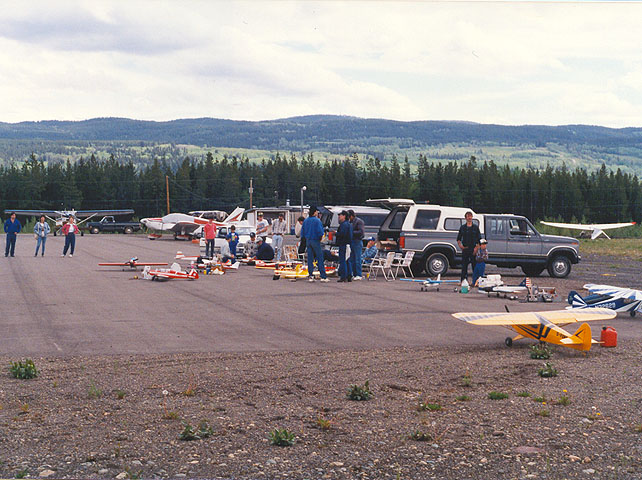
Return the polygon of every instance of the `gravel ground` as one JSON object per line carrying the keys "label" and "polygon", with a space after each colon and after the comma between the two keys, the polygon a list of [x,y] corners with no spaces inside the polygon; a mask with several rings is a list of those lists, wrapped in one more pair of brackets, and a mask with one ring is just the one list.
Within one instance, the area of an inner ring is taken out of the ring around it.
{"label": "gravel ground", "polygon": [[[544,361],[530,359],[530,343],[522,342],[512,348],[472,345],[364,350],[239,353],[199,353],[179,355],[128,355],[33,358],[41,373],[37,379],[19,380],[0,374],[0,478],[28,477],[69,478],[156,478],[313,479],[392,478],[396,479],[579,478],[642,479],[642,420],[641,341],[621,338],[617,349],[594,348],[586,354],[554,346],[551,361],[560,373],[554,378],[541,378],[537,372]],[[574,268],[572,279],[556,283],[562,297],[586,281],[639,286],[636,265],[621,259],[592,256]],[[188,441],[178,439],[186,422],[196,427],[204,420],[211,429],[210,437]],[[271,446],[268,434],[276,428],[284,428],[296,436],[291,447]],[[363,385],[367,380],[374,396],[368,401],[351,401],[346,397],[350,385]],[[488,397],[491,391],[509,394],[507,399],[492,400]],[[0,356],[0,365],[7,366],[15,357]],[[409,437],[417,432],[423,435],[423,442]]]}

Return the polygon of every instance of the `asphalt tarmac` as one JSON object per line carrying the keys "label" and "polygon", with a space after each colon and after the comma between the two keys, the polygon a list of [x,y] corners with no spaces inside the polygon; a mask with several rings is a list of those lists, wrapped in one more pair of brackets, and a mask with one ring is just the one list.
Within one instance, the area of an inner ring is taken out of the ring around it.
{"label": "asphalt tarmac", "polygon": [[[189,255],[198,254],[198,244],[166,238],[151,241],[142,235],[101,234],[77,237],[75,257],[60,258],[64,239],[50,236],[45,257],[34,258],[35,241],[32,235],[20,235],[17,241],[16,258],[0,258],[0,299],[2,306],[0,325],[0,351],[8,355],[33,356],[66,356],[100,354],[126,354],[367,349],[401,346],[499,345],[510,332],[500,327],[470,326],[450,316],[451,312],[503,311],[505,303],[514,311],[562,309],[567,303],[531,304],[492,298],[474,293],[465,295],[453,292],[451,287],[442,287],[439,292],[421,292],[419,283],[383,280],[337,283],[335,277],[327,284],[272,279],[272,272],[242,265],[239,271],[220,275],[202,276],[196,281],[176,280],[160,283],[140,279],[140,272],[112,267],[99,267],[98,262],[119,262],[137,256],[141,262],[171,262],[178,249]],[[621,336],[642,338],[639,320],[620,315],[615,324]],[[593,323],[593,337],[599,337],[599,326]],[[562,291],[560,297],[564,300],[568,291]]]}

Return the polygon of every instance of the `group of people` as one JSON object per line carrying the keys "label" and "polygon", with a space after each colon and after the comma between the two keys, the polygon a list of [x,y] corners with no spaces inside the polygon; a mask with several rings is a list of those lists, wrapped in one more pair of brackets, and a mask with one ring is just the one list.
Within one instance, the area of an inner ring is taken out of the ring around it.
{"label": "group of people", "polygon": [[[12,212],[9,219],[4,222],[4,231],[6,235],[5,257],[10,256],[14,258],[17,235],[23,229],[20,221],[16,218],[16,214]],[[41,215],[34,227],[34,236],[36,240],[35,257],[40,253],[43,257],[45,253],[46,241],[51,229],[44,215]],[[61,230],[66,239],[61,257],[65,257],[68,251],[69,251],[72,258],[75,250],[75,235],[81,232],[75,222],[75,218],[71,215],[67,222],[63,226]]]}

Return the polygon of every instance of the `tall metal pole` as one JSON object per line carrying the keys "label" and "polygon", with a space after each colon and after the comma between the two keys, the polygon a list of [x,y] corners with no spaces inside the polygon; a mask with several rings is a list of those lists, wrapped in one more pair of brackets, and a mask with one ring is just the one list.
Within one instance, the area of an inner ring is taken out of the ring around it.
{"label": "tall metal pole", "polygon": [[167,214],[171,213],[170,212],[170,205],[169,188],[169,184],[168,177],[166,174],[166,196],[167,210]]}
{"label": "tall metal pole", "polygon": [[250,202],[249,207],[250,209],[253,208],[253,178],[251,178],[250,181],[249,194],[249,198]]}

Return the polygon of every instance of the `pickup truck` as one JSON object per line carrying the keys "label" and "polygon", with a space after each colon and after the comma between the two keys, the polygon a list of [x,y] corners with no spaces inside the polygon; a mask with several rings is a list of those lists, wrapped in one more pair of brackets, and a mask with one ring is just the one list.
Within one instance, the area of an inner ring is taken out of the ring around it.
{"label": "pickup truck", "polygon": [[113,216],[104,216],[99,222],[87,222],[86,227],[92,235],[102,232],[121,232],[125,234],[130,234],[141,229],[140,223],[136,222],[116,222]]}
{"label": "pickup truck", "polygon": [[[461,267],[461,253],[456,240],[466,212],[471,210],[467,208],[442,206],[427,204],[416,204],[411,200],[388,202],[391,211],[383,222],[379,232],[378,238],[382,246],[403,251],[414,251],[413,271],[419,273],[423,271],[432,276],[443,274],[450,268]],[[506,268],[520,267],[527,276],[538,276],[546,269],[552,277],[563,278],[569,275],[572,264],[577,264],[580,260],[578,239],[568,237],[539,234],[529,220],[523,216],[508,214],[477,214],[473,211],[473,221],[479,226],[482,237],[488,240],[489,261],[487,263]],[[385,204],[385,200],[369,200],[369,203]]]}

